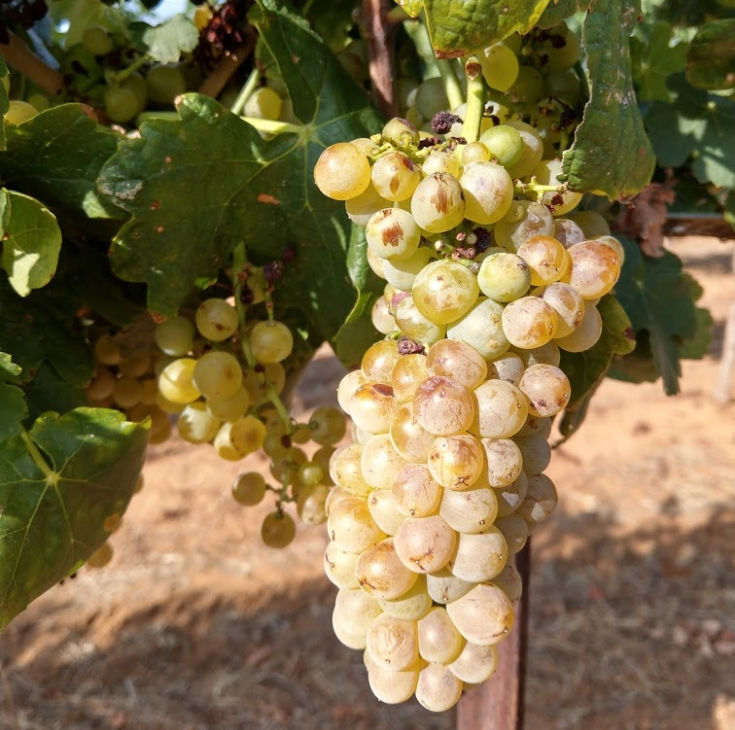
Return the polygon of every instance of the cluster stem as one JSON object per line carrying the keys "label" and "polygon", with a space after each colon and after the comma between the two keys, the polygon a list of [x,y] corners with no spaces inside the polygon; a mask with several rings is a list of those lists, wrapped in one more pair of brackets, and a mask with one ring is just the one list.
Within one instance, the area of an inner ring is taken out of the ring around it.
{"label": "cluster stem", "polygon": [[465,71],[467,79],[467,107],[463,126],[462,135],[469,143],[479,140],[482,119],[484,110],[485,86],[480,64],[476,57],[470,56],[465,63]]}
{"label": "cluster stem", "polygon": [[[249,369],[255,371],[257,364],[246,330],[246,308],[242,300],[243,286],[248,265],[247,255],[244,242],[238,242],[233,251],[233,265],[231,277],[233,282],[234,290],[235,306],[238,314],[239,326],[239,337],[242,352]],[[276,411],[288,434],[292,434],[293,426],[289,413],[272,384],[263,373],[259,373],[263,378],[269,400]]]}

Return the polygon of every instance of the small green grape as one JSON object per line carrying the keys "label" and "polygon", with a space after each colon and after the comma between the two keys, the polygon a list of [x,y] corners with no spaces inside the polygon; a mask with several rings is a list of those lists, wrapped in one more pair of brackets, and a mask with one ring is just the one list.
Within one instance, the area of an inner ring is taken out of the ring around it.
{"label": "small green grape", "polygon": [[279,94],[271,88],[267,87],[262,87],[255,90],[247,100],[244,107],[244,115],[248,117],[271,120],[279,120],[281,113],[283,104],[283,100]]}
{"label": "small green grape", "polygon": [[159,64],[151,68],[145,78],[148,95],[153,102],[160,104],[172,104],[176,97],[186,92],[187,88],[186,80],[181,66],[174,64]]}
{"label": "small green grape", "polygon": [[222,341],[232,336],[238,329],[239,321],[236,309],[222,298],[210,298],[201,303],[195,312],[195,320],[197,329],[204,338],[214,342]]}
{"label": "small green grape", "polygon": [[277,511],[267,515],[263,522],[261,529],[261,536],[263,541],[267,546],[275,548],[282,548],[288,545],[295,538],[295,524],[292,518],[287,514],[281,511]]}
{"label": "small green grape", "polygon": [[81,40],[82,44],[86,50],[96,56],[102,56],[111,52],[113,48],[113,42],[107,30],[101,26],[97,25],[92,25],[84,29]]}
{"label": "small green grape", "polygon": [[315,442],[323,446],[332,445],[341,440],[345,433],[346,427],[346,422],[345,417],[341,410],[331,407],[320,407],[313,412],[309,422],[312,438]]}
{"label": "small green grape", "polygon": [[250,342],[254,356],[260,363],[279,363],[290,355],[293,347],[293,336],[287,325],[277,321],[263,321],[256,324],[250,334]]}
{"label": "small green grape", "polygon": [[138,99],[133,90],[124,87],[120,85],[113,85],[106,88],[104,95],[104,105],[106,114],[113,122],[124,123],[131,121],[138,113],[139,108]]}
{"label": "small green grape", "polygon": [[189,353],[193,345],[194,327],[191,321],[184,317],[176,317],[160,324],[156,328],[154,335],[154,339],[159,349],[167,355],[176,356],[182,356]]}
{"label": "small green grape", "polygon": [[233,498],[240,504],[248,506],[253,506],[259,504],[264,498],[266,491],[266,482],[264,477],[258,472],[250,472],[242,473],[236,477],[232,485],[231,490]]}

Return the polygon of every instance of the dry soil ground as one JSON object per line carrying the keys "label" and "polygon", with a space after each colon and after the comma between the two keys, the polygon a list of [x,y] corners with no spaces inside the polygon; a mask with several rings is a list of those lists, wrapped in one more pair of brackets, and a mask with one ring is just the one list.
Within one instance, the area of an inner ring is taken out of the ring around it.
{"label": "dry soil ground", "polygon": [[[330,604],[335,591],[320,574],[325,530],[300,528],[296,541],[285,551],[272,551],[259,543],[258,525],[267,508],[241,508],[230,499],[227,485],[240,466],[220,462],[209,448],[188,447],[175,439],[152,450],[143,491],[134,500],[121,530],[113,538],[116,556],[103,571],[86,570],[41,597],[0,636],[0,729],[5,730],[338,730],[449,730],[456,726],[453,713],[434,717],[413,703],[396,708],[378,705],[369,692],[359,654],[340,647],[330,629]],[[719,407],[708,396],[716,374],[725,311],[735,295],[735,277],[729,269],[733,243],[691,238],[671,244],[702,284],[716,323],[711,357],[684,365],[681,396],[666,399],[659,383],[634,386],[609,380],[601,388],[582,431],[556,453],[549,471],[562,497],[557,514],[534,538],[526,730],[735,730],[735,404]],[[310,367],[297,393],[296,406],[306,410],[331,399],[341,369],[325,352]]]}

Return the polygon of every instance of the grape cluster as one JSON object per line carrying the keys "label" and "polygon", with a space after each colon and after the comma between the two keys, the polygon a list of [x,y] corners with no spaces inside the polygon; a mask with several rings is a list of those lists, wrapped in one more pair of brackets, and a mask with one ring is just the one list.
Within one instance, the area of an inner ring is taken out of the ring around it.
{"label": "grape cluster", "polygon": [[[299,516],[306,524],[318,524],[326,519],[324,504],[331,483],[328,466],[333,447],[345,434],[345,418],[337,408],[317,408],[306,423],[298,423],[288,417],[279,396],[286,385],[287,373],[283,363],[291,355],[294,343],[293,336],[287,325],[272,318],[251,322],[243,329],[237,308],[224,298],[211,297],[198,304],[193,320],[182,315],[159,324],[155,332],[155,341],[167,358],[158,377],[158,402],[164,411],[177,415],[177,429],[183,439],[194,444],[211,443],[220,457],[235,462],[262,449],[270,459],[270,473],[279,486],[270,486],[259,472],[251,471],[240,474],[232,485],[232,495],[241,505],[259,504],[269,490],[276,495],[275,510],[264,519],[261,532],[264,542],[271,547],[283,547],[293,539],[296,530],[293,520],[284,509],[285,502],[295,502]],[[311,457],[300,447],[312,440],[318,447]],[[244,298],[257,304],[258,292],[249,289]]]}
{"label": "grape cluster", "polygon": [[318,407],[304,423],[290,417],[280,397],[287,384],[287,372],[295,341],[289,326],[273,317],[273,292],[290,255],[287,251],[283,259],[258,268],[248,264],[234,276],[236,299],[211,296],[176,317],[161,321],[153,328],[138,324],[117,332],[90,331],[97,367],[86,392],[90,405],[121,409],[131,421],[151,420],[150,442],[159,444],[170,436],[173,420],[180,437],[191,444],[211,444],[221,458],[235,462],[261,450],[270,458],[270,473],[277,486],[270,485],[258,471],[245,471],[236,478],[231,489],[234,500],[243,505],[258,505],[269,491],[275,495],[275,509],[263,521],[261,535],[268,546],[284,547],[295,537],[295,522],[285,510],[286,503],[295,503],[297,515],[308,525],[326,521],[324,505],[330,487],[329,460],[346,429],[345,417],[337,407]]}
{"label": "grape cluster", "polygon": [[150,442],[155,444],[165,441],[171,433],[171,423],[168,413],[164,411],[159,403],[157,380],[158,374],[165,364],[165,358],[151,345],[149,328],[132,327],[115,332],[111,331],[92,332],[89,337],[94,341],[93,350],[96,365],[93,377],[85,389],[87,398],[91,406],[115,408],[125,413],[130,421],[140,421],[151,418]]}
{"label": "grape cluster", "polygon": [[193,54],[203,69],[212,68],[221,57],[236,50],[245,43],[249,30],[247,14],[254,0],[228,0],[216,8],[202,8],[195,19],[201,35],[199,43]]}
{"label": "grape cluster", "polygon": [[395,704],[414,696],[428,710],[445,711],[457,702],[464,688],[490,678],[496,666],[495,646],[510,630],[522,583],[511,559],[524,545],[531,530],[550,516],[558,500],[555,485],[543,472],[549,462],[551,420],[565,408],[571,397],[571,383],[559,366],[561,351],[580,352],[591,348],[602,334],[602,321],[596,305],[615,286],[623,261],[623,250],[600,216],[586,211],[573,212],[582,198],[560,182],[561,160],[543,158],[546,145],[535,127],[515,119],[487,120],[478,141],[469,143],[457,134],[455,114],[435,117],[433,132],[420,132],[406,119],[392,118],[378,135],[328,146],[313,171],[318,188],[331,198],[345,201],[346,214],[366,231],[368,264],[387,284],[371,313],[374,325],[386,338],[366,350],[360,369],[347,374],[338,387],[338,403],[352,418],[354,442],[337,450],[329,463],[334,486],[326,502],[329,542],[324,562],[327,575],[339,589],[333,614],[334,631],[346,646],[363,650],[371,688],[379,699]]}

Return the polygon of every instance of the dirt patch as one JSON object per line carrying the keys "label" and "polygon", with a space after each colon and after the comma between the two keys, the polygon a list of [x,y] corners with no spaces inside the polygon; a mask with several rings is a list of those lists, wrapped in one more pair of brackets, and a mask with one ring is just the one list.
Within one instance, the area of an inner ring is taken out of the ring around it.
{"label": "dirt patch", "polygon": [[[276,552],[261,545],[258,528],[269,507],[241,508],[228,496],[229,482],[243,466],[221,462],[210,449],[189,447],[175,439],[154,450],[146,468],[146,486],[134,500],[121,530],[112,538],[117,555],[104,571],[86,570],[44,595],[11,624],[0,640],[0,728],[10,730],[241,730],[448,730],[456,725],[453,713],[435,717],[414,703],[395,708],[381,705],[370,695],[359,654],[339,646],[330,629],[330,612],[335,589],[321,576],[321,554],[327,541],[322,529],[300,528],[294,545]],[[581,433],[557,451],[549,471],[561,494],[559,513],[534,538],[526,730],[733,730],[735,726],[735,405],[717,406],[708,395],[715,380],[725,312],[735,294],[735,278],[730,270],[732,244],[690,237],[673,245],[702,285],[716,324],[712,357],[684,365],[681,396],[666,399],[659,384],[630,385],[608,380],[600,390]],[[333,401],[340,366],[323,352],[306,372],[294,398],[299,409]]]}

